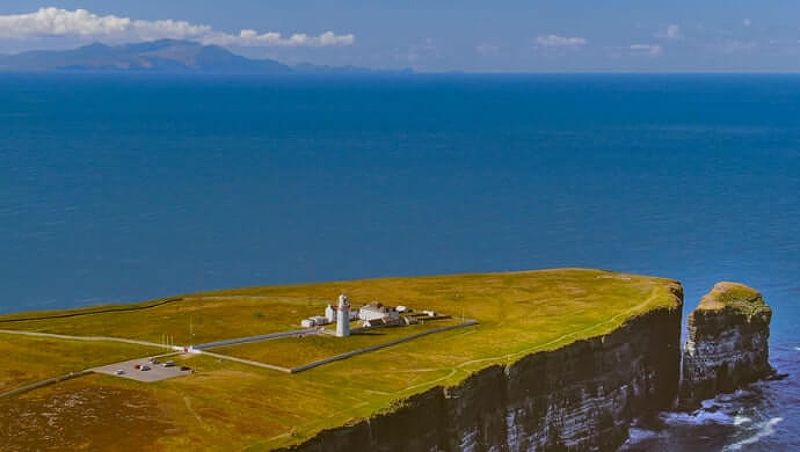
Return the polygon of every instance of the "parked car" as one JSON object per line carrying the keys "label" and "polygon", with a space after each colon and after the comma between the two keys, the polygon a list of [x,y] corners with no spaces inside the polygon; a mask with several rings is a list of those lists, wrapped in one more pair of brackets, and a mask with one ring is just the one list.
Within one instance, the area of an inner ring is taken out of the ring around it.
{"label": "parked car", "polygon": [[189,367],[187,366],[183,366],[179,369],[183,372],[190,372],[193,370]]}
{"label": "parked car", "polygon": [[122,369],[118,369],[115,371],[115,375],[124,375],[126,372]]}
{"label": "parked car", "polygon": [[166,368],[169,367],[173,367],[175,366],[175,362],[173,361],[167,361],[161,364],[161,366]]}
{"label": "parked car", "polygon": [[151,370],[151,367],[146,365],[141,365],[139,369],[141,371],[147,371]]}

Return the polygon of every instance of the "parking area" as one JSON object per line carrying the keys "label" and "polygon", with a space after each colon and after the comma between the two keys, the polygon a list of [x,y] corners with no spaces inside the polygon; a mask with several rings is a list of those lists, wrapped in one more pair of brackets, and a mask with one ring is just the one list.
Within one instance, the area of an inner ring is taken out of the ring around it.
{"label": "parking area", "polygon": [[133,380],[146,383],[150,383],[178,377],[187,376],[192,373],[192,369],[182,364],[175,363],[167,357],[155,360],[148,358],[137,359],[89,369],[94,372]]}

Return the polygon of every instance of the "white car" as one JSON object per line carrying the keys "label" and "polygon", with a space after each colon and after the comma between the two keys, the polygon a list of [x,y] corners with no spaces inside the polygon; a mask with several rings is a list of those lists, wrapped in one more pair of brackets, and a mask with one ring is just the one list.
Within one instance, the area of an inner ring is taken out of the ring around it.
{"label": "white car", "polygon": [[118,369],[115,371],[115,375],[124,375],[126,372],[122,369]]}

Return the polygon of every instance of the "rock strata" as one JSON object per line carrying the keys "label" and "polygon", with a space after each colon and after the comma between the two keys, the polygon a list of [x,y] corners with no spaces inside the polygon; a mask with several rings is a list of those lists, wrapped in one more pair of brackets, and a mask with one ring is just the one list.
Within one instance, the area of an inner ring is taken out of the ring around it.
{"label": "rock strata", "polygon": [[322,432],[289,450],[309,452],[350,451],[521,451],[525,450],[576,451],[616,450],[626,440],[630,423],[675,407],[676,399],[680,408],[693,409],[701,401],[775,374],[768,361],[768,345],[771,310],[759,292],[742,284],[722,282],[716,285],[689,317],[687,341],[682,355],[679,347],[681,324],[682,288],[675,286],[676,308],[654,310],[629,321],[610,334],[576,342],[556,350],[533,353],[507,366],[495,365],[477,372],[455,387],[435,387],[404,400],[391,411]]}
{"label": "rock strata", "polygon": [[768,361],[768,345],[771,310],[759,292],[740,283],[722,282],[715,285],[711,292],[704,296],[699,305],[689,316],[683,360],[680,406],[686,409],[696,408],[702,400],[711,398],[721,393],[731,392],[744,385],[771,376],[774,372]]}
{"label": "rock strata", "polygon": [[315,452],[346,451],[438,451],[615,450],[626,440],[631,420],[649,413],[670,408],[678,393],[682,291],[675,286],[676,307],[651,311],[630,321],[610,334],[585,340],[551,351],[535,353],[507,366],[496,365],[477,372],[455,387],[436,387],[405,400],[396,410],[340,428],[325,431],[291,450]]}

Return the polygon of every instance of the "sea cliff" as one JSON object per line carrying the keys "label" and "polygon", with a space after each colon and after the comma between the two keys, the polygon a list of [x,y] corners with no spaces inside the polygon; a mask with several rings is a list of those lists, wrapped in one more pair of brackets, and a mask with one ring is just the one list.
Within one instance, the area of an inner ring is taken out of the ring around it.
{"label": "sea cliff", "polygon": [[[320,335],[225,347],[215,357],[192,354],[175,355],[175,361],[193,367],[194,373],[162,384],[133,384],[115,376],[91,374],[0,400],[0,443],[8,450],[59,449],[134,444],[152,449],[350,451],[615,450],[626,440],[632,421],[659,419],[655,414],[678,407],[690,410],[699,401],[771,374],[767,348],[771,311],[757,291],[735,283],[718,284],[690,317],[686,352],[680,350],[683,290],[675,280],[586,269],[556,269],[526,272],[382,279],[283,287],[259,287],[188,295],[126,307],[86,308],[68,312],[9,315],[0,319],[13,341],[0,341],[0,349],[22,359],[0,368],[0,390],[49,377],[55,367],[63,375],[87,366],[86,343],[69,338],[115,339],[91,355],[100,362],[135,358],[132,351],[120,349],[119,341],[153,341],[153,335],[191,320],[199,344],[282,329],[281,318],[304,318],[324,309],[328,295],[346,292],[355,300],[379,300],[477,319],[474,326],[427,336],[296,373],[278,372],[263,365],[299,362],[360,346],[387,343],[404,329],[343,339]],[[81,417],[62,400],[81,400],[91,417]],[[139,414],[131,412],[131,399],[139,406],[158,407]],[[145,429],[149,436],[120,433]],[[92,398],[85,394],[113,394]]]}
{"label": "sea cliff", "polygon": [[717,284],[701,301],[698,307],[688,316],[687,337],[684,349],[680,406],[687,409],[697,407],[701,401],[721,393],[731,392],[744,385],[772,375],[774,370],[769,363],[769,328],[772,312],[759,292],[747,286],[737,283],[723,282]]}
{"label": "sea cliff", "polygon": [[[630,421],[646,414],[670,408],[678,393],[680,353],[681,310],[679,302],[677,308],[660,308],[636,317],[609,334],[575,342],[557,350],[531,354],[509,365],[495,365],[477,372],[455,387],[436,387],[408,399],[394,410],[345,427],[323,431],[312,439],[291,449],[306,451],[337,451],[370,450],[379,451],[424,450],[614,450],[626,440]],[[682,293],[676,285],[675,294],[682,301]]]}

